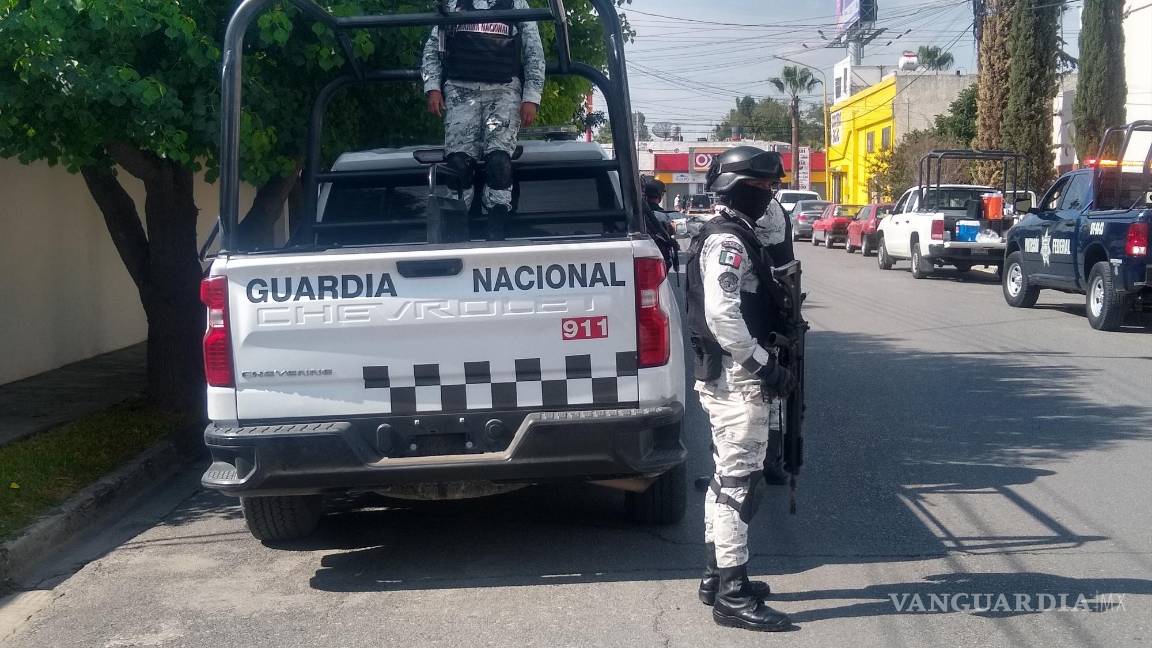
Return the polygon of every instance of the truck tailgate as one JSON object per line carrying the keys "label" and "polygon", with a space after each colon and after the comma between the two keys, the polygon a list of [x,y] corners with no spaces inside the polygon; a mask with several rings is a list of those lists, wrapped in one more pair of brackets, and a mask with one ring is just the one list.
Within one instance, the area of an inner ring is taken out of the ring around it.
{"label": "truck tailgate", "polygon": [[360,415],[407,415],[426,412],[527,409],[563,409],[572,405],[633,406],[638,398],[636,359],[637,344],[633,252],[630,240],[425,251],[365,250],[230,258],[226,265],[238,419],[242,421]]}

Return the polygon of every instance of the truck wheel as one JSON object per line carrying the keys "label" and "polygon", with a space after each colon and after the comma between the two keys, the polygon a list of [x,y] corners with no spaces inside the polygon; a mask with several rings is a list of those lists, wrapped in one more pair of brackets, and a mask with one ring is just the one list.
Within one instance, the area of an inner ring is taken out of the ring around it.
{"label": "truck wheel", "polygon": [[685,463],[681,463],[660,476],[647,490],[641,493],[625,493],[625,504],[628,517],[637,523],[649,525],[665,525],[674,524],[682,520],[686,511],[687,489],[687,467]]}
{"label": "truck wheel", "polygon": [[244,515],[249,531],[256,539],[264,541],[284,541],[304,538],[312,533],[317,527],[322,516],[322,499],[320,495],[297,496],[242,497],[241,502]]}
{"label": "truck wheel", "polygon": [[811,244],[814,246],[818,246],[819,244],[815,231],[814,230],[810,238]]}
{"label": "truck wheel", "polygon": [[863,236],[861,242],[861,254],[866,257],[871,255],[873,251],[870,245],[868,236]]}
{"label": "truck wheel", "polygon": [[1090,325],[1095,329],[1106,331],[1114,331],[1118,329],[1123,321],[1125,306],[1124,300],[1114,290],[1111,266],[1108,262],[1098,262],[1092,268],[1089,278],[1088,289],[1086,297],[1087,314]]}
{"label": "truck wheel", "polygon": [[827,249],[833,249],[834,244],[834,240],[832,236],[828,235],[824,242]]}
{"label": "truck wheel", "polygon": [[1030,308],[1035,305],[1040,292],[1040,288],[1031,284],[1023,269],[1021,252],[1017,251],[1010,254],[1007,259],[1007,271],[1002,273],[1002,287],[1005,300],[1008,305],[1017,308]]}
{"label": "truck wheel", "polygon": [[893,260],[889,255],[887,251],[885,240],[880,237],[878,248],[878,252],[877,256],[878,262],[878,267],[882,270],[891,270],[894,264]]}
{"label": "truck wheel", "polygon": [[917,279],[922,279],[928,277],[931,273],[931,264],[926,265],[923,259],[920,250],[919,242],[913,242],[911,245],[911,268],[912,276]]}
{"label": "truck wheel", "polygon": [[845,238],[845,246],[844,248],[847,254],[854,254],[856,247],[852,246],[850,238]]}

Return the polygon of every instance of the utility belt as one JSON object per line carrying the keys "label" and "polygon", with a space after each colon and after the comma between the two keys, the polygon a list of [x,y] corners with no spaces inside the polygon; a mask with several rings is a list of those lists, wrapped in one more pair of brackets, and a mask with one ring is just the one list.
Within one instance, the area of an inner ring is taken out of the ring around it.
{"label": "utility belt", "polygon": [[[722,349],[719,344],[712,339],[705,339],[693,336],[691,342],[694,358],[694,379],[706,382],[711,382],[719,379],[723,372],[723,357],[731,357],[730,353]],[[779,360],[780,355],[778,347],[767,345],[765,341],[757,340],[773,359]]]}

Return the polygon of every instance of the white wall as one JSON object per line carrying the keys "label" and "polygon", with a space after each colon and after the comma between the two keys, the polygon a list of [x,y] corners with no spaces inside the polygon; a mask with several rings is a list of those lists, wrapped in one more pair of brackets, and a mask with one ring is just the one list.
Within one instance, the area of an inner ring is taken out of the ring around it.
{"label": "white wall", "polygon": [[1126,0],[1125,5],[1125,12],[1131,12],[1124,21],[1125,43],[1125,63],[1128,97],[1126,106],[1127,112],[1126,118],[1129,122],[1139,120],[1152,120],[1152,6],[1147,6],[1149,0]]}
{"label": "white wall", "polygon": [[[0,360],[0,385],[145,340],[147,328],[137,292],[111,241],[99,211],[81,178],[45,164],[22,165],[16,160],[0,159]],[[201,211],[200,225],[201,241],[212,227],[218,211],[216,186],[199,181],[195,198]],[[143,184],[122,171],[120,177],[142,212]],[[240,204],[250,204],[252,193],[247,187]]]}

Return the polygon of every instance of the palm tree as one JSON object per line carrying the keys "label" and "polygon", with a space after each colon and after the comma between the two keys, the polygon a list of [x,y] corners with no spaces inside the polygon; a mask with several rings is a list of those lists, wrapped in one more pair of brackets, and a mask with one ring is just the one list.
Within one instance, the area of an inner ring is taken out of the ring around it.
{"label": "palm tree", "polygon": [[943,71],[948,69],[954,64],[954,59],[952,54],[943,50],[938,46],[919,46],[917,53],[919,66],[929,71]]}
{"label": "palm tree", "polygon": [[800,96],[811,94],[821,81],[813,76],[812,72],[807,68],[796,66],[785,66],[780,77],[774,77],[768,80],[778,91],[789,96],[790,100],[792,135],[791,140],[792,162],[792,177],[791,188],[798,189],[799,143],[800,113]]}

